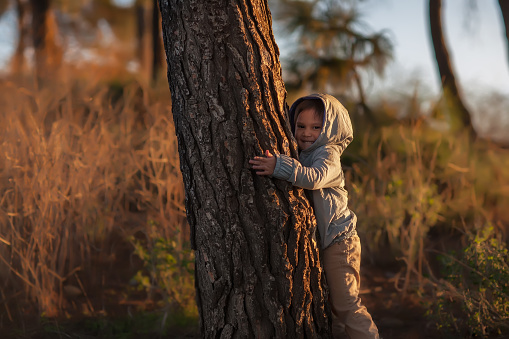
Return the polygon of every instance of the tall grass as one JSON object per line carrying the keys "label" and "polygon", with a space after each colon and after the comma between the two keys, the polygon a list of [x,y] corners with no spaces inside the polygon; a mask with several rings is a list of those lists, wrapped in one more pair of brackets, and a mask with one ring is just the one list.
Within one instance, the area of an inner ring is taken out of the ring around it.
{"label": "tall grass", "polygon": [[[0,137],[0,311],[12,320],[14,313],[36,313],[55,316],[77,311],[90,314],[99,313],[91,295],[105,284],[104,267],[111,272],[120,271],[129,265],[125,286],[132,277],[148,297],[166,302],[166,309],[195,315],[192,255],[188,248],[189,232],[185,221],[184,194],[167,84],[151,87],[137,81],[99,70],[87,69],[87,73],[70,69],[68,80],[59,79],[38,90],[23,80],[0,81],[0,125],[3,129]],[[450,255],[451,248],[460,252],[485,225],[493,225],[493,236],[503,242],[508,240],[509,172],[509,150],[485,141],[471,142],[468,138],[433,129],[414,113],[412,120],[382,119],[383,125],[373,126],[366,125],[356,131],[356,138],[345,154],[351,208],[357,213],[366,259],[374,263],[398,263],[400,268],[395,280],[403,298],[411,293],[435,295],[445,286],[437,254]],[[89,299],[82,305],[75,304],[76,293]],[[455,295],[470,296],[460,290],[465,284],[454,287]],[[384,107],[384,114],[391,116],[390,108]],[[119,242],[129,249],[121,252]],[[137,257],[138,265],[130,264]]]}
{"label": "tall grass", "polygon": [[[464,248],[473,248],[472,234],[476,234],[487,225],[494,225],[493,232],[502,243],[507,243],[509,218],[505,210],[509,204],[509,150],[482,139],[472,142],[467,136],[436,131],[419,118],[407,121],[390,123],[379,129],[364,132],[348,155],[355,159],[349,172],[350,201],[359,218],[359,229],[370,259],[377,264],[393,264],[396,258],[401,264],[394,280],[403,298],[412,293],[433,295],[442,293],[445,288],[443,272],[438,268],[442,265],[442,256],[456,254],[456,261],[465,260],[460,256]],[[468,290],[471,283],[467,281],[455,288],[456,295],[464,296],[462,302],[467,305],[480,305]],[[489,317],[489,311],[483,314],[471,307],[462,315],[468,318]],[[472,256],[469,265],[475,268],[484,263],[476,262],[481,256]],[[497,315],[497,319],[506,319],[509,314],[507,310]],[[499,260],[506,262],[493,270],[507,266],[507,255]],[[505,270],[491,275],[492,277],[505,275]],[[494,260],[492,255],[485,255],[487,261]],[[445,323],[441,318],[436,324]],[[491,294],[497,291],[492,290],[485,293]],[[500,325],[490,322],[494,326]]]}
{"label": "tall grass", "polygon": [[132,79],[119,86],[91,71],[86,75],[76,72],[78,79],[65,83],[55,82],[39,90],[22,86],[18,83],[5,81],[0,84],[3,113],[0,117],[0,125],[3,129],[0,139],[0,267],[3,304],[10,318],[10,296],[23,296],[28,303],[37,305],[37,311],[53,317],[70,306],[65,294],[65,285],[74,284],[86,295],[83,279],[94,275],[93,258],[112,256],[108,243],[115,234],[125,238],[138,232],[154,234],[146,222],[133,223],[132,216],[142,214],[142,220],[156,220],[160,226],[157,231],[167,238],[173,235],[176,229],[183,229],[181,238],[186,236],[184,216],[182,181],[180,177],[173,125],[171,121],[169,96],[166,92],[156,98],[157,92],[148,90]]}
{"label": "tall grass", "polygon": [[350,186],[351,202],[354,210],[361,214],[360,221],[361,230],[366,232],[368,243],[375,251],[380,248],[389,249],[396,257],[400,257],[411,272],[417,270],[417,275],[421,277],[425,258],[426,243],[430,233],[450,233],[456,230],[462,231],[473,230],[481,222],[492,222],[500,226],[498,232],[504,231],[503,225],[508,221],[506,216],[502,211],[509,202],[509,173],[506,169],[509,161],[509,151],[487,142],[470,143],[467,137],[457,136],[440,133],[419,124],[383,127],[379,134],[373,133],[362,136],[362,144],[356,146],[361,160],[354,163],[351,173]]}

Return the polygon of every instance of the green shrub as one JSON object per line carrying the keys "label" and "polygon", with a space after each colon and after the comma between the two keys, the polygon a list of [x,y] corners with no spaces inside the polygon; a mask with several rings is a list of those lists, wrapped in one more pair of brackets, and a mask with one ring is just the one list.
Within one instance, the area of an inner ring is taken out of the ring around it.
{"label": "green shrub", "polygon": [[171,313],[193,317],[197,317],[197,310],[195,302],[194,271],[194,254],[188,244],[174,240],[179,238],[180,231],[177,227],[172,240],[160,235],[158,231],[159,227],[155,222],[149,222],[151,231],[146,240],[142,241],[134,238],[130,239],[135,248],[134,252],[143,262],[143,269],[137,272],[133,279],[139,289],[146,291],[148,296],[155,299],[159,297],[163,307],[167,308]]}
{"label": "green shrub", "polygon": [[479,230],[476,234],[468,234],[468,245],[457,258],[451,253],[440,257],[443,268],[444,278],[439,287],[443,289],[437,294],[438,297],[433,310],[428,313],[437,322],[437,328],[445,334],[453,333],[473,336],[486,337],[493,334],[504,334],[509,333],[509,256],[506,244],[496,237],[492,225]]}

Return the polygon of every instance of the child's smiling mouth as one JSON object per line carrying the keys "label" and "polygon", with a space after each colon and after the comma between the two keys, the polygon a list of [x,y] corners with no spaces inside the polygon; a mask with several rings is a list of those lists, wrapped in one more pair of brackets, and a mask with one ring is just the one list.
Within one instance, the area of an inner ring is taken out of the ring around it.
{"label": "child's smiling mouth", "polygon": [[309,148],[315,141],[316,140],[301,140],[303,139],[299,140],[299,145],[302,150]]}

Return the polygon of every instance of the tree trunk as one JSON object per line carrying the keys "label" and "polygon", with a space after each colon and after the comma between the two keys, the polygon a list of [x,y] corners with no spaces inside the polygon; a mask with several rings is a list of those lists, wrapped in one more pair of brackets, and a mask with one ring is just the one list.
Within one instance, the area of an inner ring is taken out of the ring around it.
{"label": "tree trunk", "polygon": [[157,0],[153,0],[152,19],[152,52],[153,50],[152,59],[152,74],[151,74],[153,83],[157,80],[157,76],[162,67],[163,59],[163,50],[161,34],[161,22],[159,14],[158,2]]}
{"label": "tree trunk", "polygon": [[316,226],[312,211],[303,191],[285,182],[257,176],[249,167],[248,160],[266,150],[297,156],[296,144],[290,140],[291,133],[287,120],[284,88],[278,54],[271,27],[271,17],[266,0],[229,1],[225,0],[160,0],[164,43],[168,64],[168,78],[172,99],[172,107],[179,147],[180,162],[186,191],[186,211],[191,230],[191,242],[196,255],[196,286],[202,338],[280,338],[329,337],[329,312],[323,287],[324,277],[319,261],[317,245],[312,236]]}
{"label": "tree trunk", "polygon": [[466,129],[472,136],[476,136],[473,128],[469,112],[464,104],[461,93],[456,81],[442,27],[442,0],[429,0],[429,12],[431,36],[442,85],[446,111],[449,116],[451,128],[455,131]]}
{"label": "tree trunk", "polygon": [[506,37],[507,49],[507,53],[508,63],[509,61],[509,0],[498,0],[504,24]]}
{"label": "tree trunk", "polygon": [[15,74],[23,72],[24,68],[24,53],[26,42],[27,31],[25,23],[26,12],[26,4],[20,0],[16,0],[17,13],[18,25],[18,31],[19,37],[17,46],[13,58],[11,62],[11,71]]}
{"label": "tree trunk", "polygon": [[144,52],[144,39],[146,26],[145,13],[145,9],[142,3],[137,2],[135,6],[136,25],[137,29],[136,31],[137,51],[137,55],[139,62],[141,68],[143,68],[145,55]]}
{"label": "tree trunk", "polygon": [[62,61],[62,51],[56,44],[57,26],[50,8],[50,0],[30,0],[32,12],[32,29],[33,43],[35,55],[35,64],[37,79],[40,81],[50,76],[54,78],[56,72],[60,66]]}

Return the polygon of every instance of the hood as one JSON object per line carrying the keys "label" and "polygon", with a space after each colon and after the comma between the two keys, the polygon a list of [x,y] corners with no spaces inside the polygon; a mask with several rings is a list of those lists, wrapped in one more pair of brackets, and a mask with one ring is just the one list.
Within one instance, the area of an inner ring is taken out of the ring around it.
{"label": "hood", "polygon": [[326,145],[340,145],[340,151],[342,154],[344,150],[353,139],[353,130],[350,118],[347,109],[333,96],[326,94],[312,94],[300,98],[293,103],[290,109],[289,114],[290,121],[292,132],[295,136],[295,120],[294,122],[295,111],[298,104],[304,100],[311,99],[317,99],[321,100],[324,106],[324,119],[322,129],[320,134],[316,141],[308,148],[300,153],[308,153],[312,152],[317,148]]}

